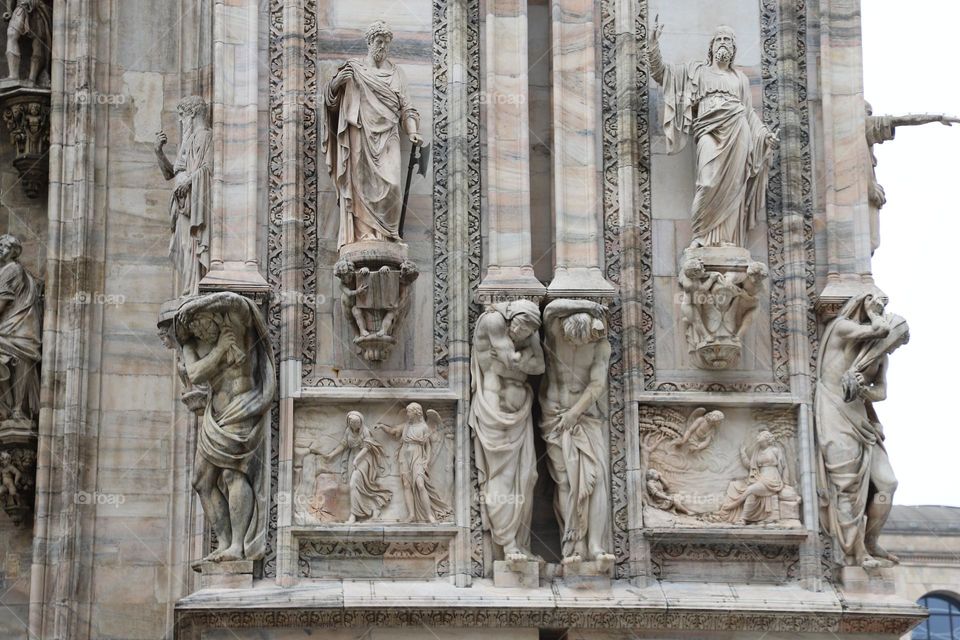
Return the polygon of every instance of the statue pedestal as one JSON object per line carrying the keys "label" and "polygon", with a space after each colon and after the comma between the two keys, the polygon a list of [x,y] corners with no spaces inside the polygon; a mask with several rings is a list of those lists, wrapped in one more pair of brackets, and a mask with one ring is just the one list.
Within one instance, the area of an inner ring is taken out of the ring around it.
{"label": "statue pedestal", "polygon": [[691,361],[698,368],[709,370],[721,370],[733,368],[739,362],[742,350],[742,336],[749,327],[767,276],[766,266],[753,260],[748,249],[734,246],[717,247],[690,247],[682,253],[680,268],[680,287],[683,293],[681,316]]}
{"label": "statue pedestal", "polygon": [[526,561],[513,561],[499,560],[494,562],[494,585],[499,588],[524,588],[535,589],[539,587],[539,562],[530,560]]}
{"label": "statue pedestal", "polygon": [[253,586],[254,561],[249,560],[214,562],[204,561],[199,564],[201,589],[247,589]]}
{"label": "statue pedestal", "polygon": [[563,582],[568,587],[577,589],[608,590],[612,587],[610,563],[602,563],[595,561],[582,561],[563,564]]}
{"label": "statue pedestal", "polygon": [[409,307],[413,284],[419,274],[417,265],[408,258],[408,247],[405,243],[373,240],[367,240],[344,245],[339,252],[340,259],[335,266],[335,274],[341,283],[341,290],[345,292],[341,299],[347,321],[354,327],[355,336],[353,340],[358,355],[368,362],[374,363],[386,360],[397,341],[398,330]]}
{"label": "statue pedestal", "polygon": [[896,582],[893,568],[879,568],[868,571],[858,566],[847,566],[841,568],[839,576],[842,590],[847,593],[856,594],[887,595],[896,594]]}

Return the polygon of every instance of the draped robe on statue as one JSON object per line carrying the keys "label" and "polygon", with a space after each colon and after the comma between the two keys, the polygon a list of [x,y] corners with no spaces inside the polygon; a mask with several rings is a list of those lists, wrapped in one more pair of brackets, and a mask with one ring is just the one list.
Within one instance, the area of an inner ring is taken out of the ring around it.
{"label": "draped robe on statue", "polygon": [[[4,376],[9,382],[10,398],[0,398],[5,414],[24,409],[30,416],[39,412],[39,373],[36,366],[41,357],[41,324],[39,287],[30,273],[15,259],[0,267],[0,299],[6,303],[0,315],[0,376]],[[14,388],[17,384],[23,385],[23,402],[25,406],[15,407]],[[9,415],[0,415],[0,419],[5,419]]]}
{"label": "draped robe on statue", "polygon": [[766,134],[768,129],[753,110],[748,78],[740,70],[717,71],[705,62],[694,62],[662,66],[662,84],[664,96],[663,124],[668,154],[677,153],[683,149],[685,142],[684,133],[693,135],[696,145],[697,174],[695,195],[692,210],[693,243],[709,246],[729,244],[745,247],[747,232],[758,223],[765,206],[765,195],[768,173],[767,156],[770,149]]}
{"label": "draped robe on statue", "polygon": [[[485,528],[490,531],[494,543],[502,547],[514,541],[523,550],[529,550],[532,504],[530,500],[537,477],[533,435],[532,410],[534,395],[528,382],[524,382],[525,397],[520,409],[515,412],[504,411],[500,406],[499,397],[493,396],[485,389],[484,380],[486,376],[497,375],[492,371],[483,371],[475,352],[471,358],[471,384],[473,396],[468,423],[474,432],[476,465],[478,470],[480,491],[486,499],[480,499]],[[484,313],[501,313],[495,309]]]}
{"label": "draped robe on statue", "polygon": [[172,235],[169,247],[169,255],[180,278],[181,295],[197,295],[200,281],[209,269],[210,221],[212,173],[212,133],[210,129],[202,128],[193,132],[181,146],[174,168],[175,186],[184,181],[189,182],[190,188],[182,197],[173,192],[170,204],[170,222]]}
{"label": "draped robe on statue", "polygon": [[320,139],[328,170],[338,192],[340,215],[338,247],[365,239],[400,241],[399,224],[402,206],[400,127],[409,118],[419,119],[419,114],[410,102],[403,73],[399,67],[389,63],[380,68],[370,67],[360,60],[349,60],[342,66],[352,70],[354,76],[336,93],[329,84],[323,100],[324,113],[320,120],[321,132]]}
{"label": "draped robe on statue", "polygon": [[868,376],[867,385],[880,381],[885,374],[887,355],[907,334],[908,328],[903,318],[892,314],[885,319],[890,331],[886,337],[859,341],[860,345],[842,365],[842,373],[836,366],[826,373],[823,368],[825,357],[844,349],[843,341],[854,339],[837,336],[837,328],[840,322],[869,326],[869,321],[863,321],[865,298],[853,298],[828,327],[821,342],[815,403],[818,450],[818,484],[821,489],[821,521],[824,529],[837,540],[836,559],[844,555],[855,559],[857,549],[863,547],[867,524],[867,508],[871,492],[871,478],[876,472],[894,478],[883,442],[884,438],[882,426],[870,400],[859,397],[857,385],[851,382],[857,372],[864,374],[871,369],[878,371],[872,381]]}

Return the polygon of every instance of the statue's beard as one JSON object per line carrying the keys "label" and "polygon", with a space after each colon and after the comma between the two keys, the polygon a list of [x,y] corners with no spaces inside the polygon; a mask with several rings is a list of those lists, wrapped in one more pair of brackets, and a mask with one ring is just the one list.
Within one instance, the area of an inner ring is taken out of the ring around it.
{"label": "statue's beard", "polygon": [[717,61],[728,64],[732,61],[733,56],[732,51],[723,45],[719,45],[714,53],[714,57]]}
{"label": "statue's beard", "polygon": [[374,61],[378,64],[384,61],[386,54],[386,49],[378,49],[372,52],[372,56]]}

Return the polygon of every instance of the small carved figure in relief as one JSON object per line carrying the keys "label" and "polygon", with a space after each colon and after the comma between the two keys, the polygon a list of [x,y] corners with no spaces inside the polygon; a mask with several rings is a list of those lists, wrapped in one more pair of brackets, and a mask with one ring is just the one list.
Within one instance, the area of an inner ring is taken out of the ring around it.
{"label": "small carved figure in relief", "polygon": [[908,325],[902,317],[885,313],[886,300],[878,290],[861,293],[850,299],[827,328],[821,341],[815,399],[816,427],[819,460],[818,473],[822,528],[835,539],[836,561],[844,565],[858,565],[868,569],[895,564],[898,559],[878,545],[878,538],[891,510],[897,481],[883,443],[884,433],[872,403],[886,399],[886,377],[889,355],[910,339]]}
{"label": "small carved figure in relief", "polygon": [[[10,495],[9,502],[18,507],[21,503],[18,487],[21,481],[22,473],[20,469],[13,463],[11,454],[7,451],[2,451],[0,454],[0,500],[6,495]],[[4,499],[5,503],[9,501]]]}
{"label": "small carved figure in relief", "polygon": [[394,327],[406,312],[409,303],[412,290],[412,284],[419,276],[418,266],[410,260],[404,260],[400,266],[400,291],[399,298],[391,305],[387,306],[387,310],[382,320],[379,335],[384,336],[392,336]]}
{"label": "small carved figure in relief", "polygon": [[540,393],[541,429],[546,447],[549,471],[556,484],[554,508],[563,532],[562,545],[563,565],[593,559],[602,571],[608,570],[616,559],[610,554],[609,453],[606,441],[607,422],[602,407],[605,400],[611,347],[607,339],[606,308],[590,300],[560,300],[550,301],[543,313],[546,370]]}
{"label": "small carved figure in relief", "polygon": [[501,548],[504,560],[520,562],[533,558],[529,548],[533,492],[537,477],[532,418],[533,392],[527,376],[543,374],[545,368],[543,352],[538,333],[541,322],[539,306],[528,300],[492,303],[478,319],[474,334],[471,358],[471,383],[472,397],[469,422],[474,434],[476,464],[478,472],[485,526],[490,531],[494,544]]}
{"label": "small carved figure in relief", "polygon": [[915,126],[933,123],[940,123],[946,126],[950,126],[954,123],[960,123],[960,118],[952,117],[941,114],[910,114],[902,116],[873,116],[873,109],[869,102],[865,102],[866,116],[866,143],[870,166],[869,186],[868,193],[870,208],[871,251],[875,252],[880,242],[879,219],[879,212],[886,202],[885,192],[882,186],[878,183],[876,173],[877,160],[873,146],[894,139],[897,126]]}
{"label": "small carved figure in relief", "polygon": [[760,262],[751,262],[747,267],[746,272],[741,274],[727,274],[737,289],[737,295],[733,304],[734,308],[732,317],[735,335],[742,340],[744,338],[759,304],[760,295],[765,289],[765,285],[768,275],[767,266]]}
{"label": "small carved figure in relief", "polygon": [[648,469],[646,473],[646,481],[645,485],[649,504],[655,508],[680,514],[694,516],[696,514],[685,507],[679,495],[671,494],[667,485],[659,471],[655,469]]}
{"label": "small carved figure in relief", "polygon": [[742,463],[749,471],[748,478],[731,481],[727,491],[727,498],[721,508],[721,512],[727,520],[736,524],[771,523],[783,520],[798,520],[800,497],[791,484],[786,456],[781,445],[768,429],[758,433],[750,447],[742,448],[740,454]]}
{"label": "small carved figure in relief", "polygon": [[181,126],[181,143],[175,162],[171,163],[163,150],[168,140],[163,130],[157,133],[154,149],[162,174],[166,180],[174,180],[174,190],[170,200],[169,219],[172,235],[169,248],[170,258],[179,277],[179,296],[196,295],[199,291],[199,284],[209,268],[212,167],[213,163],[212,134],[208,121],[206,104],[200,96],[189,96],[179,102],[177,108]]}
{"label": "small carved figure in relief", "polygon": [[376,440],[371,429],[366,426],[363,415],[358,411],[350,411],[346,418],[346,429],[343,440],[330,452],[324,453],[311,444],[310,451],[328,459],[338,456],[344,452],[348,453],[350,504],[350,515],[346,523],[354,523],[359,519],[378,519],[381,511],[391,500],[392,492],[381,484],[380,477],[384,471],[384,454],[382,446]]}
{"label": "small carved figure in relief", "polygon": [[182,304],[175,318],[177,342],[181,345],[187,376],[193,385],[209,385],[207,404],[199,423],[193,485],[199,496],[206,517],[216,533],[218,545],[205,561],[257,560],[263,557],[266,538],[265,497],[262,479],[265,417],[273,400],[276,384],[273,354],[265,323],[256,305],[250,300],[232,292],[221,292],[188,299]]}
{"label": "small carved figure in relief", "polygon": [[360,335],[365,337],[370,333],[366,326],[366,318],[363,310],[356,305],[356,298],[367,290],[368,284],[357,285],[358,278],[369,273],[369,269],[356,270],[353,263],[347,260],[342,259],[335,263],[334,272],[340,283],[341,297],[341,304],[345,314],[353,320]]}
{"label": "small carved figure in relief", "polygon": [[716,431],[725,418],[724,414],[720,410],[708,411],[701,407],[694,410],[687,419],[687,428],[677,445],[691,451],[699,451],[706,448],[712,441]]}
{"label": "small carved figure in relief", "polygon": [[696,256],[685,259],[680,270],[679,281],[683,296],[681,300],[681,312],[682,324],[688,345],[696,345],[711,338],[706,326],[714,323],[711,318],[705,318],[705,314],[716,315],[715,307],[709,303],[712,299],[711,291],[721,276],[718,272],[707,272],[701,259]]}
{"label": "small carved figure in relief", "polygon": [[333,78],[324,88],[319,101],[324,111],[321,115],[321,149],[339,197],[340,225],[338,248],[364,240],[401,241],[402,173],[400,143],[401,127],[415,147],[424,143],[419,131],[420,117],[410,98],[404,72],[387,58],[387,50],[394,36],[390,28],[384,21],[376,21],[368,28],[365,35],[368,51],[366,58],[349,60],[341,65]]}
{"label": "small carved figure in relief", "polygon": [[663,87],[664,107],[663,126],[668,154],[682,151],[687,134],[695,139],[697,168],[696,191],[692,207],[692,247],[745,246],[748,231],[761,221],[764,214],[769,161],[779,142],[778,138],[762,121],[753,108],[749,78],[734,65],[737,48],[735,34],[729,26],[719,26],[709,44],[706,60],[679,64],[664,64],[658,42],[663,30],[657,16],[650,34],[648,61],[652,78]]}
{"label": "small carved figure in relief", "polygon": [[7,234],[0,237],[0,420],[27,420],[36,417],[39,412],[39,364],[41,357],[41,313],[40,290],[36,281],[19,261],[22,249],[20,241],[14,236]]}
{"label": "small carved figure in relief", "polygon": [[32,47],[29,74],[25,83],[30,85],[49,84],[49,70],[52,47],[52,12],[45,0],[7,0],[7,9],[3,15],[3,20],[8,21],[6,54],[9,82],[21,82],[20,73],[21,53],[21,39],[25,37],[30,38]]}
{"label": "small carved figure in relief", "polygon": [[431,480],[430,469],[435,458],[438,446],[442,437],[443,425],[440,415],[435,410],[427,410],[425,420],[423,407],[418,403],[409,403],[406,408],[407,421],[404,425],[392,426],[381,424],[377,426],[392,436],[400,439],[401,445],[398,456],[401,477],[407,514],[405,522],[429,522],[433,523],[448,517],[453,512]]}

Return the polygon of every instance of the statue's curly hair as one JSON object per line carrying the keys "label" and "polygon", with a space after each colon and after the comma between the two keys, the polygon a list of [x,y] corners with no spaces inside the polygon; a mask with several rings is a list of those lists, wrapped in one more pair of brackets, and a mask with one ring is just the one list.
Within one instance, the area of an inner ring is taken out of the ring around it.
{"label": "statue's curly hair", "polygon": [[365,33],[365,38],[368,45],[377,35],[383,35],[387,37],[387,39],[392,41],[393,37],[393,33],[389,25],[384,20],[377,20],[368,27]]}
{"label": "statue's curly hair", "polygon": [[206,119],[207,113],[207,105],[202,97],[196,95],[192,95],[183,98],[178,102],[177,107],[178,114],[191,117],[197,114],[202,114]]}

